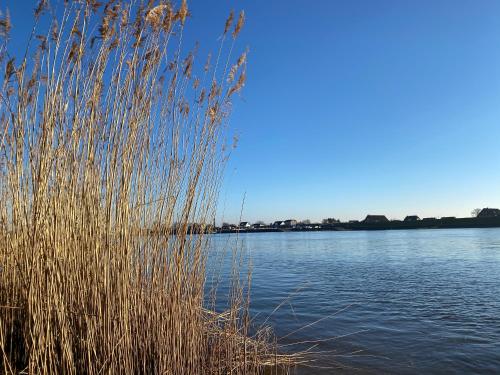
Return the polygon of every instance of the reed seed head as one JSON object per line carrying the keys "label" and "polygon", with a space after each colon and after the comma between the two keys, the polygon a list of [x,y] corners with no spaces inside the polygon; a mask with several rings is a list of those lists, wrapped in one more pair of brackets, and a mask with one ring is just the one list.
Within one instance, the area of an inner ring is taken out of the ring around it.
{"label": "reed seed head", "polygon": [[6,38],[9,36],[12,25],[11,23],[10,14],[8,10],[7,10],[5,15],[4,17],[0,11],[0,37]]}
{"label": "reed seed head", "polygon": [[233,9],[230,13],[230,14],[227,19],[225,24],[224,35],[226,35],[230,28],[233,22],[234,18],[234,12]]}
{"label": "reed seed head", "polygon": [[232,34],[233,38],[236,38],[239,34],[240,33],[245,21],[245,14],[243,10],[242,10],[239,15],[238,21]]}

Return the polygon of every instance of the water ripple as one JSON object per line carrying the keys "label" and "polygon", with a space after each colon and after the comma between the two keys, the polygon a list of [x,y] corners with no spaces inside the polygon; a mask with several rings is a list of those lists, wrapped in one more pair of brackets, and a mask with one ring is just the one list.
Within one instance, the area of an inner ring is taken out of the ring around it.
{"label": "water ripple", "polygon": [[[275,307],[301,286],[306,286],[268,320],[281,338],[299,329],[285,341],[294,342],[345,337],[323,342],[320,350],[331,351],[332,355],[319,365],[342,364],[343,369],[336,369],[341,373],[380,374],[499,374],[500,367],[500,229],[455,229],[451,230],[429,230],[362,232],[325,232],[245,234],[239,236],[240,245],[245,254],[251,257],[253,265],[252,313],[263,321]],[[216,235],[213,241],[213,247],[227,246],[231,239],[224,235]],[[306,369],[304,374],[330,374],[332,369]],[[332,314],[332,317],[304,329],[300,328]]]}

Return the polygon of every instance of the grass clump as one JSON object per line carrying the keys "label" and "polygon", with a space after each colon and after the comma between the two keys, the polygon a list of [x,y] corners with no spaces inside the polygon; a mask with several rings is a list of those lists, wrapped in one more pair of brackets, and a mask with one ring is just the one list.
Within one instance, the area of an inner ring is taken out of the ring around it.
{"label": "grass clump", "polygon": [[[68,2],[56,9],[43,0],[35,8],[35,24],[23,59],[8,54],[7,41],[12,30],[8,12],[0,16],[0,56],[3,69],[0,96],[0,371],[4,373],[125,374],[188,374],[263,373],[269,365],[287,368],[291,357],[277,355],[271,334],[264,329],[249,337],[248,300],[241,284],[235,282],[229,309],[221,314],[207,309],[204,296],[208,239],[203,229],[213,221],[222,170],[227,153],[224,143],[232,96],[241,90],[245,82],[246,53],[234,58],[224,55],[226,43],[231,51],[244,22],[244,14],[227,19],[217,56],[197,68],[197,49],[183,54],[182,36],[190,14],[187,3],[108,1],[105,5],[93,0]],[[191,222],[202,227],[199,235],[189,230]],[[49,26],[40,34],[41,25]]]}

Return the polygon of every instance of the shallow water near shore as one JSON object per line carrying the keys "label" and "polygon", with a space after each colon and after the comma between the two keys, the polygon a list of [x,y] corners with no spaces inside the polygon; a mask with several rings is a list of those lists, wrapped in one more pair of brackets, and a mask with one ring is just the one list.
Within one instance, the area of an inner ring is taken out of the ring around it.
{"label": "shallow water near shore", "polygon": [[[251,312],[257,324],[265,321],[272,326],[283,344],[307,341],[323,340],[314,349],[323,353],[313,365],[317,367],[298,370],[299,374],[355,373],[360,374],[476,374],[500,373],[500,229],[409,230],[400,231],[256,233],[212,236],[212,246],[217,249],[234,247],[237,241],[244,255],[251,259],[253,268]],[[311,347],[313,342],[285,348],[299,350]],[[222,294],[228,287],[223,281],[218,291]],[[275,307],[289,298],[270,318]]]}

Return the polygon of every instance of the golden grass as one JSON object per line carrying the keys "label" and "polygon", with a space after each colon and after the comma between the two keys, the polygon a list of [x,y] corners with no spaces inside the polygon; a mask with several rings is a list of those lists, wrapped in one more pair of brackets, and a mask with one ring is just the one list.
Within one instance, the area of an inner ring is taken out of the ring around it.
{"label": "golden grass", "polygon": [[182,37],[189,11],[185,0],[177,8],[168,2],[143,5],[111,0],[102,7],[97,1],[70,2],[59,12],[48,12],[48,1],[40,1],[35,12],[36,23],[47,14],[60,14],[45,33],[33,32],[23,60],[17,61],[7,53],[6,41],[11,30],[10,17],[3,15],[0,24],[0,53],[4,70],[0,99],[0,371],[4,373],[55,374],[228,374],[262,373],[270,366],[287,370],[294,357],[278,355],[272,334],[265,328],[251,334],[248,315],[248,287],[234,281],[229,310],[218,314],[206,309],[205,286],[208,236],[189,232],[189,223],[208,225],[213,221],[221,175],[227,154],[224,142],[231,97],[244,86],[246,53],[239,57],[228,73],[230,55],[224,57],[224,42],[233,43],[244,23],[242,12],[229,38],[225,38],[232,27],[233,15],[226,23],[216,63],[197,70],[195,50],[182,57]]}

